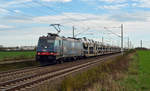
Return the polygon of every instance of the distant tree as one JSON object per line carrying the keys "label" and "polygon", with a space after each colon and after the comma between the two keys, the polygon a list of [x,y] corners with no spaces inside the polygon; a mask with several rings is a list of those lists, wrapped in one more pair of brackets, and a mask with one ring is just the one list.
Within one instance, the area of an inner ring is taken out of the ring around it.
{"label": "distant tree", "polygon": [[142,47],[144,48],[138,47],[134,49],[141,50],[148,50],[148,48]]}
{"label": "distant tree", "polygon": [[34,51],[36,51],[37,47],[38,46],[35,46]]}

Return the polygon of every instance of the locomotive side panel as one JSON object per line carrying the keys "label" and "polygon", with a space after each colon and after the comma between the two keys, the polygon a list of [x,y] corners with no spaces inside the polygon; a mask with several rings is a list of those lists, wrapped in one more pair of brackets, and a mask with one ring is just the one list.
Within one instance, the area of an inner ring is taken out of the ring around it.
{"label": "locomotive side panel", "polygon": [[81,41],[72,40],[68,40],[66,39],[64,40],[63,41],[63,57],[72,57],[83,56],[83,46]]}

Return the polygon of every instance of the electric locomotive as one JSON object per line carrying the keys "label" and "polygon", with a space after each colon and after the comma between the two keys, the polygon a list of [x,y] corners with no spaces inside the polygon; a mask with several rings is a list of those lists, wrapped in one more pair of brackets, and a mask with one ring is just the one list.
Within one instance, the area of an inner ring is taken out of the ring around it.
{"label": "electric locomotive", "polygon": [[57,62],[61,63],[65,60],[70,58],[74,58],[75,59],[79,57],[83,57],[84,55],[83,43],[82,42],[80,39],[70,38],[61,37],[56,34],[48,33],[48,35],[47,36],[43,36],[39,38],[37,49],[37,51],[36,60],[40,62],[41,65],[47,65],[51,63],[55,63]]}

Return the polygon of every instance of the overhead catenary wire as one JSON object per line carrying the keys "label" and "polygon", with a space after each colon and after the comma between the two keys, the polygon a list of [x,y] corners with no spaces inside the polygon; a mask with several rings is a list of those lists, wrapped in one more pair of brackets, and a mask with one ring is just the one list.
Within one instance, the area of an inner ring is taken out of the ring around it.
{"label": "overhead catenary wire", "polygon": [[[41,6],[47,8],[51,13],[53,11],[55,14],[57,11],[50,7],[44,4],[37,1],[33,1],[35,0],[31,1],[31,2]],[[73,20],[72,17],[71,17],[67,15],[66,14],[67,19],[68,17],[72,20]],[[69,23],[70,23],[70,22],[69,21]]]}
{"label": "overhead catenary wire", "polygon": [[105,30],[119,37],[122,37],[116,33],[113,32],[106,27],[104,27]]}
{"label": "overhead catenary wire", "polygon": [[[30,17],[34,17],[32,16],[30,16],[22,13],[18,13],[12,10],[8,10],[7,8],[8,11],[18,14],[22,14]],[[114,34],[116,33],[111,32],[113,31],[107,30],[108,31]],[[81,34],[81,33],[82,32],[78,33]],[[84,30],[83,32],[85,32]],[[4,8],[3,7],[3,9],[4,9]]]}
{"label": "overhead catenary wire", "polygon": [[[22,16],[30,17],[30,18],[35,16],[30,15],[20,12],[15,12],[14,10],[8,9],[1,7],[0,8],[6,10],[10,12],[18,15],[19,14],[24,15]],[[7,15],[12,16],[14,15],[7,14]]]}
{"label": "overhead catenary wire", "polygon": [[[47,8],[49,11],[52,11],[56,13],[57,11],[54,9],[44,4],[34,0],[32,0],[32,2],[42,6],[43,7]],[[68,15],[65,15],[65,17],[71,19],[69,20],[73,21],[71,22],[70,21],[63,22],[63,23],[72,23],[72,25],[72,26],[76,24],[74,24],[72,22],[74,22],[75,22],[73,18],[72,20],[72,17]],[[86,25],[83,21],[82,23],[85,25]],[[84,15],[83,17],[85,17]]]}
{"label": "overhead catenary wire", "polygon": [[[52,8],[41,3],[37,1],[30,1],[32,2],[47,8],[49,11],[58,12]],[[49,15],[50,13],[45,12],[42,10],[38,8],[32,6],[25,3],[21,3],[25,6],[29,6],[27,7],[33,8],[41,12],[45,13]],[[67,15],[65,15],[67,18],[70,17],[71,20],[74,21],[72,18],[73,17],[71,17]],[[34,16],[30,16],[28,17],[32,17]],[[74,25],[73,22],[72,24]],[[69,23],[71,23],[70,21]],[[16,13],[16,12],[15,11],[15,13]],[[83,23],[84,23],[84,22],[83,21]]]}
{"label": "overhead catenary wire", "polygon": [[[20,14],[24,16],[26,16],[30,18],[32,18],[36,16],[26,14],[19,12],[15,12],[14,10],[2,8],[3,9],[4,9],[12,13],[19,15]],[[28,8],[33,8],[39,11],[47,14],[50,15],[49,13],[45,12],[44,11],[32,6],[25,3],[20,3],[23,4],[25,6],[30,7]],[[55,10],[51,8],[47,7],[49,9],[53,10],[55,13]],[[67,16],[66,15],[67,18],[70,17],[70,19],[73,17]],[[75,25],[73,23],[71,24]],[[38,4],[40,4],[39,2]],[[71,20],[73,21],[73,19]],[[70,23],[69,21],[68,23]],[[36,2],[36,1],[35,0],[35,2]],[[43,7],[43,4],[42,5]],[[12,16],[12,15],[11,14],[11,16]]]}
{"label": "overhead catenary wire", "polygon": [[[44,4],[37,1],[32,0],[34,1],[31,2],[41,6],[46,8],[51,12],[52,11],[56,13],[57,11],[54,9]],[[64,24],[67,23],[65,24],[69,23],[73,24],[71,25],[73,26],[76,24],[72,23],[73,22],[74,22],[74,19],[71,19],[73,18],[68,15],[65,15],[66,18],[70,18],[71,21],[72,21],[72,22],[71,22],[69,21],[63,22]]]}
{"label": "overhead catenary wire", "polygon": [[36,4],[40,5],[46,8],[51,11],[55,12],[57,11],[52,8],[48,6],[37,1],[32,0],[31,2],[35,3]]}
{"label": "overhead catenary wire", "polygon": [[[32,8],[38,11],[38,12],[42,12],[46,14],[51,15],[51,13],[49,13],[45,11],[44,11],[40,8],[34,7],[30,5],[25,3],[20,3],[23,4],[25,6]],[[31,0],[31,2],[32,2],[32,1]]]}

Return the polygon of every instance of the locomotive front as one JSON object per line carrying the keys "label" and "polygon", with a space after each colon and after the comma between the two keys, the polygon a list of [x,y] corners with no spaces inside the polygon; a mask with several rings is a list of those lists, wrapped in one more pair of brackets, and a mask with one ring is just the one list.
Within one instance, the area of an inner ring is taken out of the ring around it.
{"label": "locomotive front", "polygon": [[40,62],[40,64],[45,65],[55,62],[58,57],[60,53],[61,47],[60,48],[61,44],[61,41],[57,35],[52,34],[48,34],[48,36],[44,36],[39,38],[37,49],[36,60]]}

